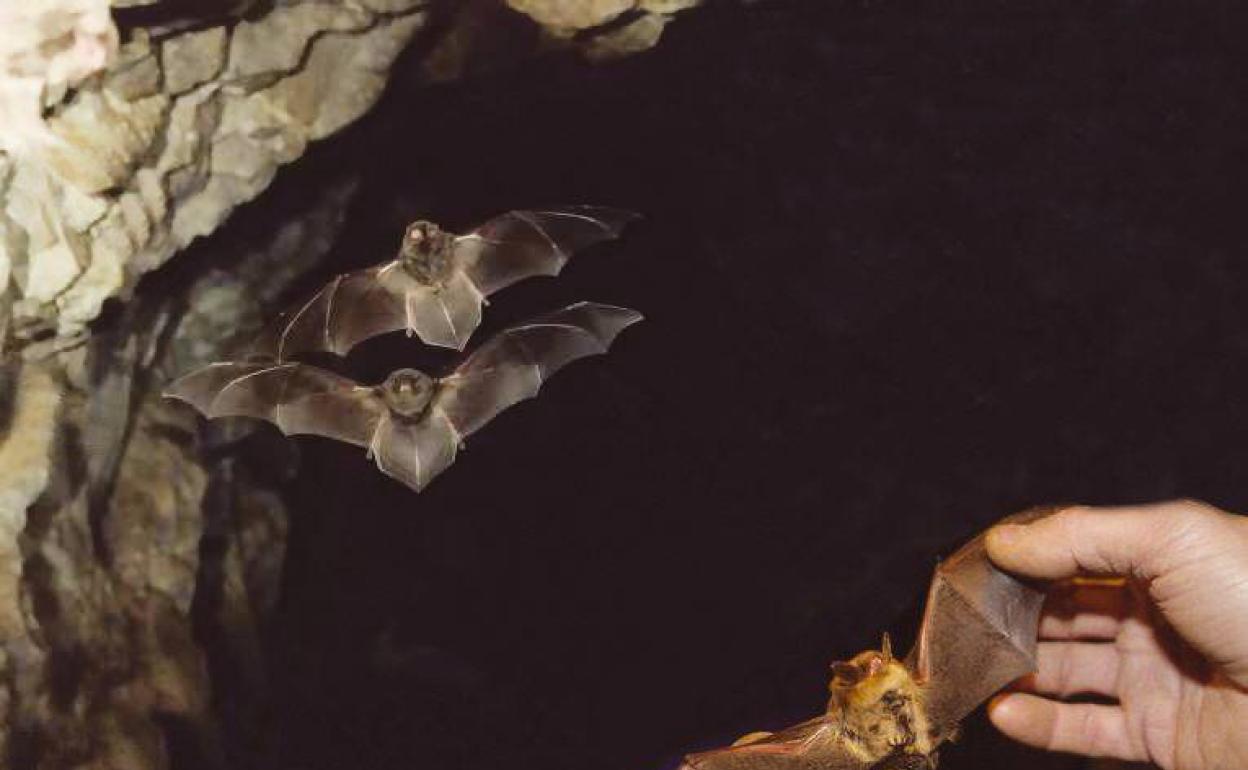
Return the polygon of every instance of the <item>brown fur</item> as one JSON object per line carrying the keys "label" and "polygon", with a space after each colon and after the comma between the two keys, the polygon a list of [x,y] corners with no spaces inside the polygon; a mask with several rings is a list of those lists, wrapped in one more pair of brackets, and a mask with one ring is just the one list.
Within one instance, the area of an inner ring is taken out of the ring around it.
{"label": "brown fur", "polygon": [[846,663],[833,664],[834,677],[829,686],[831,696],[828,706],[829,715],[835,714],[841,731],[841,740],[848,751],[866,764],[874,764],[896,752],[931,757],[935,748],[930,724],[926,714],[923,689],[907,666],[893,657],[886,636],[882,651],[869,650],[858,655]]}

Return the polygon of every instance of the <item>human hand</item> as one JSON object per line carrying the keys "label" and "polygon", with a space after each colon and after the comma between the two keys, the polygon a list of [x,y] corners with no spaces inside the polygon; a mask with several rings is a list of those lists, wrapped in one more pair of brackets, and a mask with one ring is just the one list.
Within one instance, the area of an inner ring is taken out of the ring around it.
{"label": "human hand", "polygon": [[[1037,675],[1023,686],[1033,692],[1001,695],[990,704],[989,717],[1002,732],[1026,744],[1057,751],[1154,763],[1166,770],[1217,770],[1248,767],[1248,518],[1229,514],[1198,502],[1182,501],[1120,508],[1073,507],[1027,525],[1001,525],[988,532],[988,555],[999,567],[1021,576],[1058,581],[1080,575],[1123,576],[1126,584],[1059,584],[1052,589],[1041,620]],[[1060,699],[1075,695],[1101,696],[1107,703],[1064,703]]]}

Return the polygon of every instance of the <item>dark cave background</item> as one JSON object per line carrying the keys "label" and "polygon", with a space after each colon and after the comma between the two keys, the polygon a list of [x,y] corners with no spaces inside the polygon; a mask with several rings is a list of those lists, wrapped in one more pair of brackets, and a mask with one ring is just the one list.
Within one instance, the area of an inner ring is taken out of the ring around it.
{"label": "dark cave background", "polygon": [[[464,228],[506,209],[565,202],[624,206],[646,214],[621,242],[580,254],[558,280],[533,280],[495,297],[483,331],[582,298],[638,307],[648,320],[624,333],[610,355],[576,365],[472,439],[457,465],[418,497],[376,472],[360,451],[324,440],[300,439],[301,471],[285,488],[293,519],[282,600],[265,633],[272,692],[267,744],[235,759],[262,768],[586,768],[672,769],[682,753],[802,719],[822,709],[828,661],[877,644],[883,630],[908,646],[934,561],[997,517],[1038,502],[1137,502],[1186,495],[1246,510],[1248,316],[1239,183],[1247,136],[1239,37],[1228,10],[1151,2],[721,2],[680,16],[655,51],[596,69],[562,55],[446,86],[422,86],[414,50],[373,114],[287,170],[266,199],[309,195],[319,176],[355,168],[363,181],[330,264],[306,283],[389,256],[407,220],[422,217]],[[997,736],[980,715],[942,756],[942,770],[985,766],[1072,767],[1073,759],[1026,751]],[[365,378],[451,360],[401,338],[372,341],[352,354],[345,368]]]}

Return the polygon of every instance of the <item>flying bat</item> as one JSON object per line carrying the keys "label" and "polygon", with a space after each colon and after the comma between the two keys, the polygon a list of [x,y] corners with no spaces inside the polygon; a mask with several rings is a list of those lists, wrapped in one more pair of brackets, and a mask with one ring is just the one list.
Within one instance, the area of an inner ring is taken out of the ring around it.
{"label": "flying bat", "polygon": [[284,361],[301,353],[324,351],[344,355],[361,342],[381,334],[403,330],[431,345],[462,350],[479,324],[485,297],[528,277],[557,275],[574,252],[618,236],[626,224],[640,217],[633,212],[605,207],[577,206],[539,210],[515,210],[493,218],[471,232],[459,236],[425,220],[417,221],[408,226],[395,260],[337,276],[303,303],[279,317],[262,331],[250,350],[252,356]]}
{"label": "flying bat", "polygon": [[187,402],[207,417],[245,416],[271,421],[286,435],[315,434],[365,447],[380,470],[418,492],[453,462],[463,441],[512,404],[535,396],[543,383],[557,371],[579,358],[605,353],[620,331],[643,318],[636,310],[582,301],[550,314],[503,330],[469,355],[445,377],[435,377],[414,369],[398,369],[377,385],[363,385],[341,375],[303,363],[252,360],[211,364],[179,378],[165,390],[163,395]]}
{"label": "flying bat", "polygon": [[[893,657],[887,634],[881,650],[868,650],[847,661],[832,663],[829,701],[824,714],[775,733],[750,733],[732,746],[688,756],[681,770],[864,770],[868,768],[919,770],[934,767],[938,746],[956,735],[958,723],[999,689],[1036,669],[1038,621],[1044,594],[996,568],[987,558],[982,533],[937,566],[929,591],[917,643],[904,661]],[[1056,508],[1035,508],[1005,519],[1024,523],[1046,516]]]}

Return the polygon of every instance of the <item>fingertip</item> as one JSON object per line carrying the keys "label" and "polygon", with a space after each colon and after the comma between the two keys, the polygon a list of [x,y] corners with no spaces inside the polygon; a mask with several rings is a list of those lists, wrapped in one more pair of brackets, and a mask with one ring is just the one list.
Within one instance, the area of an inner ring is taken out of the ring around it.
{"label": "fingertip", "polygon": [[989,701],[986,707],[990,719],[996,724],[1001,720],[1008,722],[1012,717],[1011,712],[1015,707],[1012,703],[1015,699],[1014,693],[1007,692],[993,696]]}
{"label": "fingertip", "polygon": [[985,545],[989,558],[999,567],[1008,571],[1026,570],[1026,545],[1028,524],[997,524],[988,531],[985,540]]}
{"label": "fingertip", "polygon": [[989,718],[996,728],[1011,739],[1036,748],[1139,762],[1147,757],[1131,742],[1124,711],[1118,705],[1082,704],[1065,703],[1030,694],[1005,694],[993,698],[988,707]]}
{"label": "fingertip", "polygon": [[1025,726],[1026,718],[1023,714],[1026,704],[1020,704],[1020,696],[1015,693],[1004,693],[994,696],[989,702],[986,708],[989,719],[998,730],[1007,736],[1018,739],[1020,734],[1020,726]]}
{"label": "fingertip", "polygon": [[1066,578],[1076,574],[1077,568],[1072,539],[1072,527],[1082,516],[1085,506],[1069,506],[1054,510],[1048,515],[1026,522],[1004,522],[990,529],[985,540],[985,546],[990,560],[1003,570],[1027,577],[1049,580]]}
{"label": "fingertip", "polygon": [[1006,553],[1015,547],[1022,537],[1025,525],[1015,524],[999,524],[990,528],[986,537],[986,544],[990,553]]}
{"label": "fingertip", "polygon": [[989,719],[997,729],[1010,738],[1032,746],[1043,746],[1052,729],[1054,703],[1033,695],[1021,693],[1002,693],[992,698],[987,707]]}

